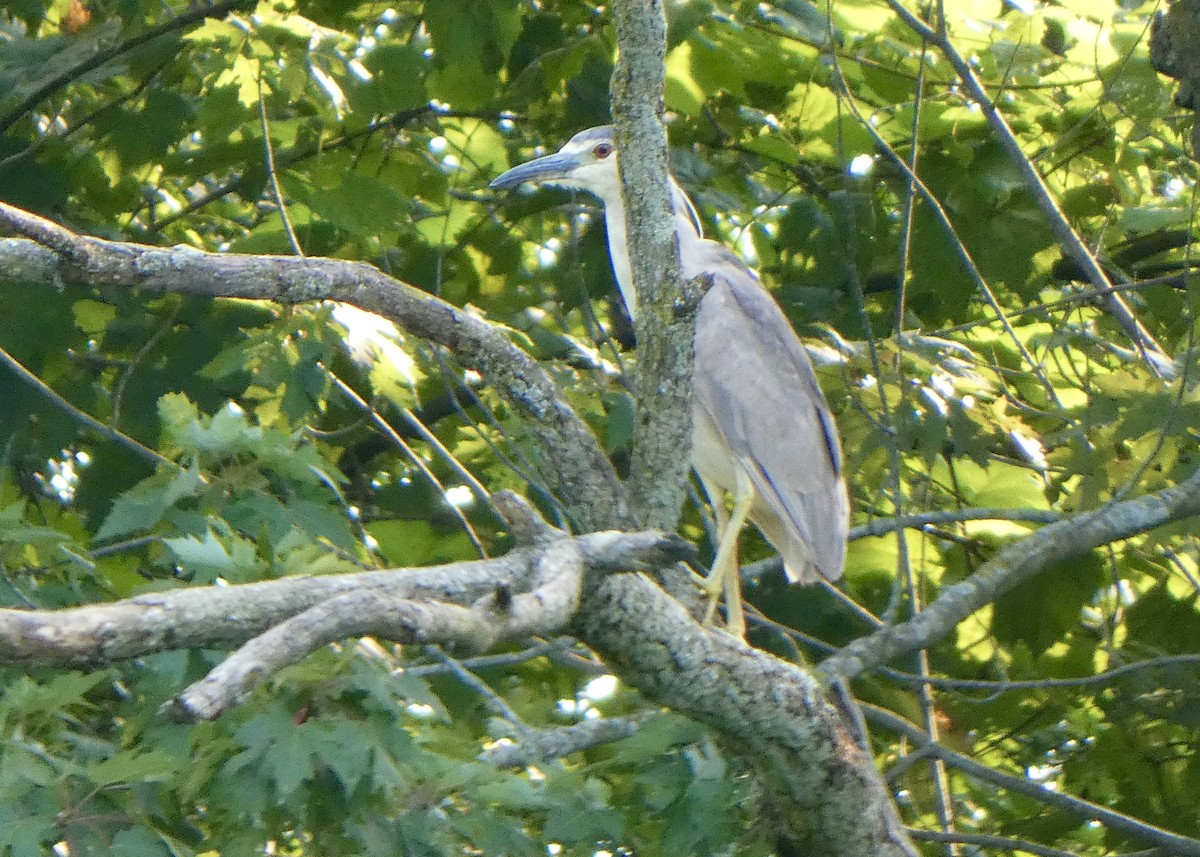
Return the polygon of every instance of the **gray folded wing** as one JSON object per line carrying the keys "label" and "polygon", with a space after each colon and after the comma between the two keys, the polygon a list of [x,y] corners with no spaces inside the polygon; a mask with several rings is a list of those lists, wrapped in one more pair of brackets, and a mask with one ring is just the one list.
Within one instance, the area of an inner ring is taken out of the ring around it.
{"label": "gray folded wing", "polygon": [[[790,579],[811,581],[813,567],[826,578],[836,581],[843,571],[847,532],[848,500],[842,474],[841,453],[834,420],[821,391],[805,349],[778,305],[749,269],[720,244],[702,240],[689,249],[684,275],[711,274],[712,285],[702,300],[697,320],[694,393],[697,420],[715,430],[748,476],[759,497],[750,516],[783,556]],[[697,461],[697,468],[704,478],[704,462]]]}

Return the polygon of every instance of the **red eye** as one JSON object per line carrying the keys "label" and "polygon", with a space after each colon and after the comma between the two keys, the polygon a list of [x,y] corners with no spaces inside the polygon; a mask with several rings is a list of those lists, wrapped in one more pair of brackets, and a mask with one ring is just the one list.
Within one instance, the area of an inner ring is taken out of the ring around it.
{"label": "red eye", "polygon": [[611,155],[613,151],[613,146],[609,143],[598,143],[593,149],[593,153],[597,158],[602,160],[605,159]]}

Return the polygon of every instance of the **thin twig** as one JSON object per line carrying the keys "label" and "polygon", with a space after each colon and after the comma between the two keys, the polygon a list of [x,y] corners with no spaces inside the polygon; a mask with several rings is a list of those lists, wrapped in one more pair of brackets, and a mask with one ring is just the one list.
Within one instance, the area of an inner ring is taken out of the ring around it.
{"label": "thin twig", "polygon": [[998,849],[1007,854],[1022,852],[1044,857],[1080,857],[1077,853],[1063,850],[1024,840],[1001,836],[958,832],[941,832],[908,828],[907,832],[915,840],[948,843],[974,845],[986,848]]}
{"label": "thin twig", "polygon": [[[1024,179],[1026,188],[1045,216],[1060,245],[1083,268],[1092,284],[1101,289],[1112,289],[1112,284],[1099,262],[1068,221],[1053,194],[1030,159],[1026,157],[1016,136],[971,66],[954,47],[950,40],[943,20],[938,30],[931,27],[903,6],[899,0],[886,0],[888,6],[907,26],[924,39],[936,45],[955,70],[969,94],[980,106],[984,115],[1001,145]],[[1145,361],[1157,375],[1169,378],[1175,374],[1174,362],[1135,315],[1121,296],[1114,291],[1104,298],[1110,314],[1138,349]]]}
{"label": "thin twig", "polygon": [[1026,680],[998,679],[994,680],[966,679],[916,675],[882,667],[878,671],[892,679],[912,685],[924,684],[949,690],[960,691],[982,690],[991,692],[986,701],[991,701],[1008,692],[1022,690],[1036,690],[1058,688],[1079,688],[1108,685],[1120,678],[1146,670],[1182,666],[1200,667],[1200,654],[1184,654],[1152,658],[1125,665],[1091,675],[1074,678],[1053,678]]}
{"label": "thin twig", "polygon": [[31,387],[50,403],[69,416],[71,420],[77,422],[108,440],[130,451],[140,458],[154,465],[177,466],[174,462],[120,431],[101,422],[73,405],[55,391],[6,351],[0,347],[0,363],[7,367],[17,378]]}
{"label": "thin twig", "polygon": [[[460,664],[469,670],[490,669],[515,666],[560,650],[564,647],[574,643],[573,638],[560,637],[551,640],[543,641],[531,640],[526,647],[518,651],[501,654],[483,655],[461,659]],[[443,664],[423,664],[400,667],[397,672],[404,677],[416,677],[421,678],[448,673],[449,669]]]}
{"label": "thin twig", "polygon": [[400,408],[401,414],[414,433],[426,442],[464,482],[471,490],[476,499],[485,504],[490,504],[491,500],[490,492],[469,469],[465,466],[417,416],[414,412],[407,408]]}
{"label": "thin twig", "polygon": [[180,15],[110,48],[99,52],[67,69],[38,87],[10,111],[0,117],[0,135],[4,134],[20,117],[33,108],[48,95],[115,58],[159,37],[187,27],[205,19],[223,17],[235,9],[255,6],[254,0],[227,0],[211,5],[199,5]]}
{"label": "thin twig", "polygon": [[[326,367],[327,376],[339,391],[356,407],[360,410],[379,431],[401,450],[428,482],[437,490],[445,501],[447,494],[447,490],[425,461],[381,415],[348,384]],[[482,541],[465,515],[458,505],[447,500],[446,505],[458,521],[463,530],[467,535],[480,558],[486,558],[488,554]]]}
{"label": "thin twig", "polygon": [[[513,453],[511,457],[497,443],[490,432],[483,431],[479,421],[470,416],[459,400],[455,387],[462,382],[455,375],[441,349],[432,347],[430,353],[439,370],[446,396],[453,410],[466,426],[470,426],[478,440],[485,444],[498,461],[525,482],[553,512],[557,527],[567,528],[566,510],[543,480],[538,476],[536,465],[520,444],[516,443],[510,430],[505,427],[483,397],[475,396],[473,404],[480,410],[487,424],[497,436],[504,439]],[[520,465],[514,458],[519,459]]]}
{"label": "thin twig", "polygon": [[123,368],[111,397],[112,403],[112,412],[110,423],[114,429],[119,429],[121,409],[125,392],[136,370],[147,356],[153,351],[164,336],[173,329],[174,322],[180,311],[180,303],[176,301],[165,319]]}
{"label": "thin twig", "polygon": [[278,178],[275,161],[273,145],[271,141],[269,124],[263,92],[261,71],[257,81],[259,117],[262,133],[266,168],[269,186],[286,235],[294,254],[302,259],[305,255],[290,219]]}
{"label": "thin twig", "polygon": [[916,743],[924,753],[935,756],[975,779],[990,783],[1033,799],[1038,802],[1073,814],[1089,821],[1096,820],[1132,838],[1167,848],[1170,853],[1192,857],[1200,857],[1200,841],[1179,835],[1095,803],[1047,788],[1029,779],[1003,773],[929,740],[922,729],[890,711],[871,704],[860,703],[867,720],[895,732]]}
{"label": "thin twig", "polygon": [[510,723],[516,732],[523,737],[532,737],[533,729],[485,682],[465,667],[463,663],[449,654],[439,645],[426,646],[426,653],[436,660],[462,683],[480,696],[491,710]]}
{"label": "thin twig", "polygon": [[604,718],[596,720],[586,720],[566,726],[543,729],[531,729],[522,734],[520,744],[498,743],[485,749],[477,758],[499,768],[517,768],[559,759],[570,754],[627,738],[634,734],[640,724],[652,714],[648,712],[639,716]]}
{"label": "thin twig", "polygon": [[1047,524],[1061,520],[1063,514],[1051,510],[1029,509],[966,508],[962,509],[904,515],[897,517],[875,519],[865,524],[852,528],[849,535],[850,540],[886,535],[901,529],[919,529],[940,524],[990,520]]}

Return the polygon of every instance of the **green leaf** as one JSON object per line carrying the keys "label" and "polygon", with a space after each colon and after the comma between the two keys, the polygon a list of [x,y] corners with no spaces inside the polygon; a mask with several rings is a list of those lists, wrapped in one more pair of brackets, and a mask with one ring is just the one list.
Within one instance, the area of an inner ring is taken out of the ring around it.
{"label": "green leaf", "polygon": [[167,394],[160,398],[157,404],[158,415],[163,425],[163,432],[169,437],[180,437],[195,423],[199,420],[199,412],[196,406],[185,396],[181,394]]}
{"label": "green leaf", "polygon": [[[608,804],[609,790],[599,779],[586,778],[581,789],[573,782],[571,792],[562,794],[547,813],[543,833],[548,839],[566,844],[607,840],[620,840],[623,826],[620,816]],[[560,778],[556,776],[547,780],[547,787],[554,789],[553,779]]]}
{"label": "green leaf", "polygon": [[1009,645],[1019,642],[1025,644],[1036,654],[1041,654],[1072,632],[1082,630],[1081,612],[1105,581],[1105,563],[1098,552],[1089,553],[1049,568],[998,599],[993,608],[992,630],[1002,643]]}
{"label": "green leaf", "polygon": [[234,92],[240,104],[248,108],[257,105],[259,98],[259,88],[258,84],[261,68],[258,62],[243,56],[234,56],[229,65],[217,76],[216,87],[228,89]]}
{"label": "green leaf", "polygon": [[51,714],[60,709],[68,708],[85,703],[85,695],[107,678],[102,672],[87,674],[72,671],[58,675],[42,683],[27,677],[22,677],[6,688],[3,699],[4,711],[26,716]]}
{"label": "green leaf", "polygon": [[117,833],[114,837],[112,843],[112,853],[122,855],[122,857],[177,857],[177,850],[169,846],[167,842],[153,831],[142,828],[128,828]]}
{"label": "green leaf", "polygon": [[163,751],[153,750],[143,753],[124,751],[94,764],[86,768],[86,776],[98,789],[118,783],[133,783],[165,780],[177,770],[176,761]]}
{"label": "green leaf", "polygon": [[348,95],[351,103],[356,111],[366,115],[375,114],[389,114],[425,105],[428,99],[422,79],[427,66],[419,51],[412,46],[389,42],[383,42],[364,57],[363,63],[372,75],[369,82],[349,88]]}
{"label": "green leaf", "polygon": [[163,539],[163,544],[171,550],[181,567],[198,581],[208,583],[220,578],[233,582],[249,582],[261,576],[254,545],[244,540],[228,537],[224,540],[218,539],[210,529],[202,539],[194,536]]}
{"label": "green leaf", "polygon": [[410,203],[385,181],[356,172],[343,172],[327,185],[306,191],[295,188],[317,218],[324,219],[336,228],[357,235],[374,236],[410,211]]}
{"label": "green leaf", "polygon": [[0,850],[16,857],[33,857],[44,854],[56,838],[56,824],[52,818],[44,817],[32,817],[22,814],[19,809],[0,806]]}
{"label": "green leaf", "polygon": [[605,424],[606,428],[606,448],[610,453],[628,448],[632,440],[634,425],[634,405],[632,397],[625,393],[605,395],[606,412],[608,417]]}
{"label": "green leaf", "polygon": [[433,96],[459,108],[469,109],[479,106],[494,94],[498,81],[497,74],[504,65],[509,50],[515,42],[521,26],[520,7],[516,0],[490,0],[464,5],[453,0],[430,0],[424,7],[425,19],[433,45],[433,69],[428,77],[428,87]]}
{"label": "green leaf", "polygon": [[1122,209],[1120,220],[1121,229],[1131,232],[1148,232],[1176,227],[1190,223],[1192,216],[1191,210],[1188,206],[1153,204]]}
{"label": "green leaf", "polygon": [[460,531],[450,535],[443,529],[421,520],[377,520],[366,525],[367,532],[378,542],[381,555],[391,564],[399,566],[421,565],[463,558],[472,554],[465,534]]}
{"label": "green leaf", "polygon": [[204,486],[204,481],[197,469],[173,470],[163,467],[153,475],[119,496],[95,536],[96,541],[105,542],[132,533],[148,531],[158,524],[165,514],[181,500],[197,496]]}

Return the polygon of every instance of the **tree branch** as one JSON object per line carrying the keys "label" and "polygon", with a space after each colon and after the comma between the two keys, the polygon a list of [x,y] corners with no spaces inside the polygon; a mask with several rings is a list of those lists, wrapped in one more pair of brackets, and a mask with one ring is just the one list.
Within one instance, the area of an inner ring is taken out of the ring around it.
{"label": "tree branch", "polygon": [[881,536],[902,529],[923,529],[932,525],[976,521],[1004,521],[1024,523],[1050,524],[1062,519],[1063,514],[1052,510],[1031,509],[979,508],[968,508],[908,514],[899,517],[877,518],[851,529],[848,537],[850,541],[873,536]]}
{"label": "tree branch", "polygon": [[999,679],[960,679],[932,676],[921,676],[890,669],[880,669],[880,673],[893,680],[913,686],[925,685],[958,692],[973,691],[986,691],[988,696],[972,701],[983,702],[994,700],[1007,693],[1022,690],[1037,690],[1053,688],[1074,688],[1103,687],[1115,683],[1117,679],[1144,671],[1163,669],[1171,667],[1186,666],[1200,668],[1200,654],[1183,654],[1152,658],[1127,664],[1090,675],[1071,678],[1050,678],[1021,680]]}
{"label": "tree branch", "polygon": [[175,717],[193,720],[212,720],[241,700],[252,688],[284,667],[299,661],[323,645],[351,636],[376,635],[401,643],[435,643],[470,652],[484,651],[503,640],[556,632],[568,622],[578,606],[585,565],[583,554],[574,540],[562,536],[536,553],[530,564],[531,591],[513,596],[506,586],[497,587],[468,607],[445,602],[389,597],[367,590],[352,591],[323,602],[278,624],[245,644],[203,678],[163,707]]}
{"label": "tree branch", "polygon": [[676,526],[685,494],[690,459],[679,452],[691,446],[691,400],[694,328],[698,299],[689,300],[681,278],[670,185],[666,135],[662,124],[666,22],[662,0],[616,0],[613,6],[619,53],[611,81],[611,98],[630,261],[638,306],[628,308],[634,316],[637,341],[636,413],[631,472],[631,497],[638,520],[669,531]]}
{"label": "tree branch", "polygon": [[88,72],[98,68],[115,58],[159,37],[172,33],[209,18],[223,18],[233,10],[254,5],[253,0],[227,0],[211,5],[200,5],[165,22],[108,49],[101,51],[54,76],[36,89],[20,103],[0,118],[0,136],[9,129],[20,117],[33,108],[43,99],[55,91],[69,84]]}
{"label": "tree branch", "polygon": [[893,826],[894,810],[871,759],[857,743],[839,712],[825,700],[823,688],[808,671],[753,648],[721,631],[700,627],[686,610],[644,576],[618,575],[598,581],[586,580],[583,606],[572,623],[579,636],[595,648],[616,674],[650,698],[722,731],[761,775],[764,786],[777,800],[779,835],[796,842],[798,853],[852,857],[899,857],[914,854],[911,844],[898,838]]}
{"label": "tree branch", "polygon": [[907,622],[884,628],[851,643],[819,665],[825,673],[849,679],[868,669],[929,646],[946,636],[967,616],[1055,563],[1177,520],[1200,514],[1200,469],[1185,481],[1174,487],[1126,501],[1115,502],[1092,512],[1079,514],[1047,526],[1027,538],[1008,545],[966,580],[946,588],[925,610]]}
{"label": "tree branch", "polygon": [[1005,853],[1027,853],[1042,857],[1079,857],[1078,854],[1028,841],[1008,837],[958,832],[947,832],[913,829],[909,828],[907,833],[915,840],[954,844],[969,844],[991,849],[998,849]]}
{"label": "tree branch", "polygon": [[[364,593],[381,602],[434,602],[468,607],[502,589],[517,593],[528,589],[544,549],[530,546],[499,558],[415,569],[394,569],[341,575],[305,576],[230,586],[199,587],[139,595],[126,600],[59,611],[0,610],[0,664],[89,666],[127,659],[169,649],[241,643],[322,604],[355,593]],[[604,532],[574,538],[586,568],[599,572],[636,568],[653,568],[691,555],[692,547],[678,537],[654,532],[628,534]]]}
{"label": "tree branch", "polygon": [[[525,641],[527,647],[521,650],[490,655],[483,655],[461,659],[458,663],[465,669],[472,670],[501,667],[512,667],[540,657],[550,657],[555,653],[576,643],[570,637],[557,637],[550,640],[529,640]],[[402,667],[403,675],[417,677],[446,674],[452,670],[444,663],[429,663]]]}
{"label": "tree branch", "polygon": [[603,718],[596,720],[586,720],[579,723],[557,728],[533,730],[522,736],[519,744],[507,742],[493,744],[478,755],[480,760],[500,768],[518,768],[562,758],[572,753],[620,740],[634,734],[638,726],[638,718]]}
{"label": "tree branch", "polygon": [[[14,242],[0,242],[0,262],[13,253],[25,279],[105,287],[136,287],[152,291],[267,300],[290,304],[336,299],[384,316],[418,336],[449,347],[464,365],[477,370],[522,413],[541,448],[541,469],[555,494],[561,498],[576,525],[584,531],[631,526],[625,491],[591,431],[572,410],[544,369],[485,320],[388,276],[368,264],[324,258],[303,258],[210,253],[183,246],[164,248],[84,237],[33,214],[0,202],[0,224],[57,253],[57,260]],[[572,462],[571,468],[553,462]]]}
{"label": "tree branch", "polygon": [[103,438],[123,448],[152,465],[163,464],[174,466],[170,460],[113,427],[103,423],[81,410],[65,399],[6,351],[0,347],[0,366],[4,366],[17,378],[31,388],[70,419]]}
{"label": "tree branch", "polygon": [[888,5],[906,25],[924,39],[935,45],[948,60],[970,95],[981,107],[984,115],[1005,152],[1021,174],[1030,195],[1042,211],[1061,246],[1081,267],[1092,284],[1104,293],[1103,301],[1109,313],[1135,345],[1144,360],[1155,373],[1170,379],[1178,372],[1175,363],[1143,325],[1120,294],[1116,291],[1103,268],[1071,225],[1039,172],[1022,150],[1020,144],[1004,116],[997,108],[971,65],[954,47],[944,26],[937,29],[931,27],[907,9],[897,0],[887,0]]}
{"label": "tree branch", "polygon": [[1066,811],[1086,820],[1098,820],[1107,826],[1135,839],[1166,848],[1169,854],[1200,857],[1200,841],[1175,834],[1103,806],[1047,788],[1029,779],[1005,774],[929,740],[928,736],[917,726],[885,709],[870,705],[862,705],[864,714],[872,722],[902,735],[916,744],[919,752],[938,758],[971,777],[1029,797],[1040,803]]}

